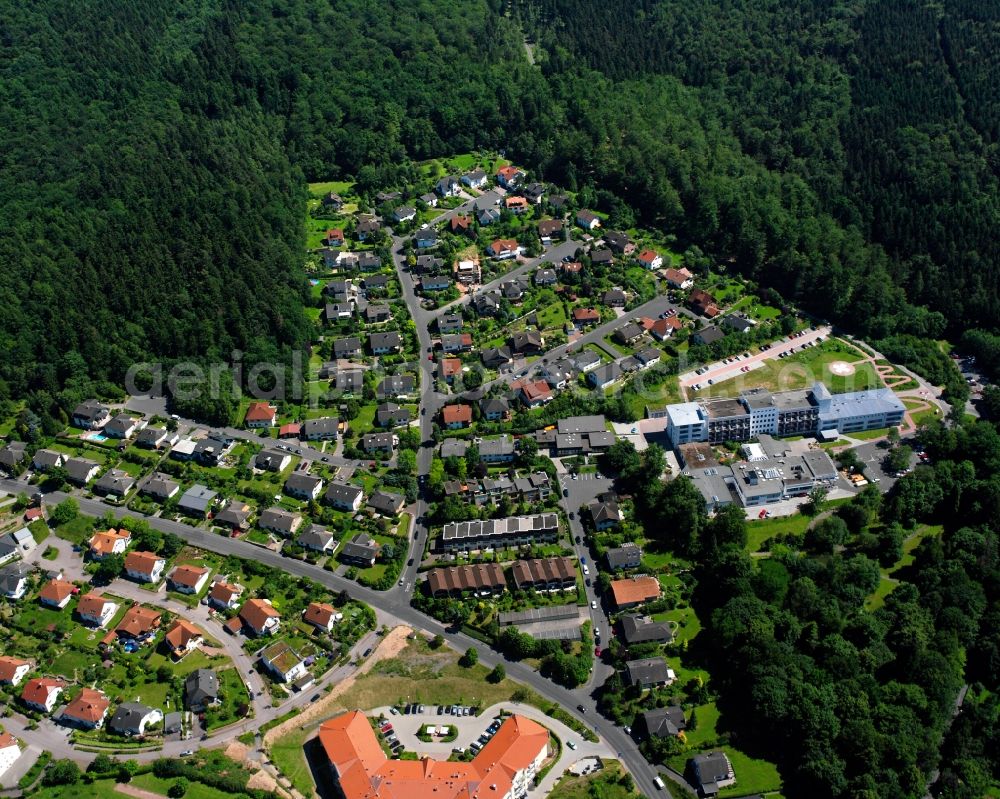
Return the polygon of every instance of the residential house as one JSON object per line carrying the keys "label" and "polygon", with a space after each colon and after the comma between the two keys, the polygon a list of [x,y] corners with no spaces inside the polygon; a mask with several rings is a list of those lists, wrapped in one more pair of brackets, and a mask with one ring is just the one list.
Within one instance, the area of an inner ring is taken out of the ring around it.
{"label": "residential house", "polygon": [[668,268],[664,272],[664,277],[667,282],[672,288],[684,290],[690,288],[694,285],[694,277],[692,273],[685,268],[678,269]]}
{"label": "residential house", "polygon": [[605,556],[609,569],[613,570],[623,570],[639,568],[641,564],[642,552],[641,548],[632,542],[626,542],[622,546],[606,549]]}
{"label": "residential house", "polygon": [[178,435],[174,432],[170,432],[163,428],[160,428],[147,426],[140,431],[135,442],[137,446],[149,449],[159,449],[174,445],[178,439]]}
{"label": "residential house", "polygon": [[464,325],[464,318],[459,314],[445,314],[437,319],[437,323],[438,331],[442,334],[450,334],[460,332]]}
{"label": "residential house", "polygon": [[635,357],[643,368],[649,368],[657,364],[661,358],[661,353],[658,349],[651,347],[643,349],[636,353]]}
{"label": "residential house", "polygon": [[660,582],[654,577],[646,576],[624,578],[612,581],[610,587],[614,604],[618,610],[622,610],[632,608],[659,598],[661,591]]}
{"label": "residential house", "polygon": [[637,258],[639,265],[647,269],[652,270],[661,268],[663,264],[663,256],[652,250],[646,249],[641,252]]}
{"label": "residential house", "polygon": [[324,502],[333,507],[344,511],[355,512],[359,510],[361,506],[364,492],[360,487],[342,482],[331,481],[324,495]]}
{"label": "residential house", "polygon": [[220,689],[218,677],[215,671],[202,668],[191,672],[185,680],[184,687],[185,704],[188,710],[197,713],[202,712],[211,706],[218,704],[220,700]]}
{"label": "residential house", "polygon": [[177,592],[187,594],[198,594],[205,586],[211,574],[210,569],[189,564],[177,566],[169,577],[170,587]]}
{"label": "residential house", "polygon": [[385,305],[368,305],[365,309],[365,319],[370,324],[381,324],[392,320],[392,315],[390,307]]}
{"label": "residential house", "polygon": [[725,337],[725,333],[717,326],[711,325],[695,332],[691,340],[696,344],[707,345],[720,341]]}
{"label": "residential house", "polygon": [[569,261],[559,263],[559,268],[562,272],[564,276],[581,274],[583,270],[583,264],[579,261]]}
{"label": "residential house", "polygon": [[471,351],[473,344],[473,340],[471,334],[467,333],[453,333],[441,336],[441,350],[446,353],[464,352]]}
{"label": "residential house", "polygon": [[561,359],[553,363],[547,365],[540,371],[540,376],[552,389],[559,390],[565,389],[573,377],[574,373],[569,361],[565,359]]}
{"label": "residential house", "polygon": [[504,202],[506,210],[516,216],[522,215],[530,210],[530,203],[525,197],[519,196],[507,196]]}
{"label": "residential house", "polygon": [[135,604],[125,614],[115,630],[118,636],[123,639],[137,641],[147,641],[161,625],[161,610],[150,608]]}
{"label": "residential house", "polygon": [[265,648],[261,653],[261,663],[279,680],[286,683],[291,683],[308,673],[304,660],[284,641],[278,641]]}
{"label": "residential house", "polygon": [[364,381],[364,370],[358,369],[345,369],[343,370],[338,370],[333,380],[332,385],[337,391],[346,396],[355,394],[363,391]]}
{"label": "residential house", "polygon": [[229,501],[223,509],[215,515],[214,521],[217,525],[227,527],[234,531],[245,531],[249,529],[250,525],[250,519],[253,512],[251,506],[239,500],[233,500]]}
{"label": "residential house", "polygon": [[593,265],[598,266],[610,266],[613,264],[614,258],[612,251],[606,248],[594,249],[590,254],[590,258]]}
{"label": "residential house", "polygon": [[430,292],[442,291],[451,288],[452,284],[451,278],[444,276],[428,276],[420,279],[420,285],[421,291],[425,293]]}
{"label": "residential house", "polygon": [[104,434],[109,438],[122,439],[129,439],[138,432],[146,425],[145,421],[138,419],[138,420],[127,414],[118,414],[107,422],[103,429]]}
{"label": "residential house", "polygon": [[341,303],[329,303],[325,304],[323,314],[324,320],[329,324],[342,320],[349,319],[353,316],[353,306],[349,303],[343,302]]}
{"label": "residential house", "polygon": [[464,214],[457,214],[449,220],[449,228],[452,234],[467,234],[471,228],[471,221],[470,217]]}
{"label": "residential house", "polygon": [[533,205],[537,205],[541,204],[546,190],[544,185],[536,182],[528,185],[521,190],[521,193],[528,202]]}
{"label": "residential house", "polygon": [[462,403],[444,406],[441,411],[443,424],[449,429],[457,429],[469,426],[472,420],[472,406]]}
{"label": "residential house", "polygon": [[533,330],[515,332],[512,337],[512,347],[513,351],[521,354],[530,353],[540,353],[544,348],[544,339],[539,331]]}
{"label": "residential house", "polygon": [[383,490],[376,490],[369,498],[366,504],[370,508],[376,512],[385,516],[395,516],[400,513],[405,504],[405,498],[403,495]]}
{"label": "residential house", "polygon": [[294,472],[289,475],[284,484],[284,493],[297,498],[307,500],[314,500],[319,496],[323,486],[323,482],[321,478],[313,475],[301,472]]}
{"label": "residential house", "polygon": [[111,703],[102,691],[84,687],[80,692],[66,707],[61,714],[60,721],[86,729],[98,729],[103,725]]}
{"label": "residential house", "polygon": [[15,764],[20,757],[21,751],[20,746],[17,739],[9,733],[5,732],[0,732],[0,778]]}
{"label": "residential house", "polygon": [[142,488],[141,493],[154,499],[159,502],[163,502],[177,495],[180,490],[180,484],[161,473],[155,473],[150,478]]}
{"label": "residential house", "polygon": [[28,675],[32,668],[32,662],[30,661],[9,656],[0,656],[0,684],[16,686]]}
{"label": "residential house", "polygon": [[494,348],[487,348],[482,351],[482,360],[484,365],[490,369],[499,369],[511,363],[513,359],[510,348],[505,346]]}
{"label": "residential house", "polygon": [[587,380],[592,387],[603,390],[619,381],[623,375],[621,367],[616,362],[611,362],[597,367],[587,373]]}
{"label": "residential house", "polygon": [[362,344],[359,338],[355,337],[344,337],[346,338],[336,339],[333,343],[333,351],[336,358],[348,358],[360,355],[362,351]]}
{"label": "residential house", "polygon": [[511,573],[516,586],[522,590],[550,591],[577,589],[578,572],[575,560],[568,557],[551,557],[515,561]]}
{"label": "residential house", "polygon": [[721,751],[714,751],[706,753],[699,754],[691,758],[688,763],[690,772],[701,796],[708,797],[717,796],[722,789],[736,784],[736,779],[732,764],[727,755]]}
{"label": "residential house", "polygon": [[218,677],[215,671],[202,668],[191,672],[185,680],[184,687],[185,704],[188,710],[197,713],[203,712],[209,707],[219,703],[220,690]]}
{"label": "residential house", "polygon": [[365,567],[370,567],[374,565],[382,546],[365,532],[359,532],[344,544],[338,555],[338,559],[343,562]]}
{"label": "residential house", "polygon": [[497,297],[491,293],[480,293],[473,299],[473,304],[477,313],[481,316],[494,316],[499,309],[499,301]]}
{"label": "residential house", "polygon": [[595,352],[591,350],[584,350],[572,358],[572,363],[575,369],[582,373],[586,373],[591,371],[601,364],[601,357]]}
{"label": "residential house", "polygon": [[677,679],[674,672],[662,657],[652,657],[627,661],[625,665],[625,677],[628,684],[642,688],[661,687],[669,685]]}
{"label": "residential house", "polygon": [[503,282],[500,287],[500,293],[503,298],[515,303],[519,303],[523,298],[528,287],[517,278]]}
{"label": "residential house", "polygon": [[202,645],[204,641],[204,633],[197,627],[183,619],[176,619],[165,634],[165,644],[173,657],[179,660]]}
{"label": "residential house", "polygon": [[485,398],[480,401],[480,410],[484,419],[488,421],[502,421],[508,419],[510,414],[510,409],[509,404],[505,398]]}
{"label": "residential house", "polygon": [[605,292],[602,298],[602,303],[607,306],[612,307],[624,307],[627,302],[627,296],[623,290],[615,288],[617,289],[611,289]]}
{"label": "residential house", "polygon": [[502,167],[497,171],[496,176],[497,183],[501,186],[508,189],[513,189],[517,187],[522,180],[526,177],[525,173],[513,166],[507,165]]}
{"label": "residential house", "polygon": [[136,550],[127,554],[124,563],[126,576],[138,582],[147,583],[159,583],[166,565],[166,560],[153,552]]}
{"label": "residential house", "polygon": [[95,430],[104,427],[110,419],[109,409],[95,399],[90,399],[75,407],[72,414],[72,426],[88,430]]}
{"label": "residential house", "polygon": [[648,617],[644,617],[634,614],[622,616],[620,623],[623,638],[627,644],[646,643],[668,643],[673,641],[673,631],[669,622],[656,622]]}
{"label": "residential house", "polygon": [[355,235],[358,240],[362,242],[366,241],[381,231],[381,223],[373,217],[369,216],[368,218],[360,218],[355,228]]}
{"label": "residential house", "polygon": [[462,374],[462,361],[457,358],[441,358],[438,363],[438,377],[446,383],[451,384],[456,376]]}
{"label": "residential house", "polygon": [[439,179],[436,183],[434,188],[436,193],[442,197],[453,197],[461,195],[461,183],[458,177],[452,175],[448,175]]}
{"label": "residential house", "polygon": [[302,432],[303,437],[307,440],[313,441],[318,440],[335,440],[338,435],[339,418],[334,417],[319,417],[321,418],[308,419],[303,423]]}
{"label": "residential house", "polygon": [[0,565],[14,559],[19,556],[25,558],[34,550],[37,544],[30,530],[25,527],[0,536]]}
{"label": "residential house", "polygon": [[687,722],[682,708],[676,705],[670,705],[662,708],[656,708],[642,713],[643,721],[645,725],[647,734],[652,737],[662,738],[675,737],[687,729]]}
{"label": "residential house", "polygon": [[482,169],[477,169],[466,173],[461,178],[461,182],[468,187],[475,189],[479,189],[485,186],[487,181],[487,175]]}
{"label": "residential house", "polygon": [[123,470],[112,468],[105,472],[97,481],[93,487],[94,492],[100,496],[113,497],[117,499],[123,499],[135,486],[136,482],[134,478]]}
{"label": "residential house", "polygon": [[391,402],[386,402],[377,406],[376,413],[376,420],[380,427],[393,427],[408,424],[410,420],[410,410]]}
{"label": "residential house", "polygon": [[602,531],[618,526],[623,521],[623,516],[617,502],[612,498],[607,497],[594,502],[588,507],[596,529]]}
{"label": "residential house", "polygon": [[643,336],[645,332],[641,326],[634,322],[629,322],[615,331],[613,338],[620,343],[630,345],[635,343]]}
{"label": "residential house", "polygon": [[58,701],[59,697],[68,684],[58,679],[39,677],[28,681],[21,693],[21,699],[28,707],[40,712],[51,713]]}
{"label": "residential house", "polygon": [[0,450],[0,470],[10,476],[13,476],[20,471],[21,464],[27,459],[26,444],[20,441],[12,441]]}
{"label": "residential house", "polygon": [[519,246],[516,240],[510,239],[497,239],[490,244],[487,248],[487,254],[491,257],[497,260],[503,260],[513,258],[517,256],[519,251]]}
{"label": "residential house", "polygon": [[298,545],[306,549],[326,554],[332,552],[336,547],[336,540],[333,535],[326,530],[315,525],[310,525],[310,527],[301,534],[297,541]]}
{"label": "residential house", "polygon": [[270,531],[286,537],[291,537],[301,525],[303,518],[300,514],[293,513],[279,507],[272,507],[261,514],[257,521],[257,526],[262,529]]}
{"label": "residential house", "polygon": [[426,574],[429,593],[436,598],[459,596],[471,592],[479,596],[502,594],[508,588],[502,567],[496,563],[475,564],[432,569]]}
{"label": "residential house", "polygon": [[253,464],[256,469],[278,473],[284,471],[287,467],[291,465],[291,455],[287,452],[276,450],[263,450],[255,456]]}
{"label": "residential house", "polygon": [[536,286],[547,286],[554,285],[557,281],[557,277],[555,271],[552,269],[539,269],[534,275],[534,282]]}
{"label": "residential house", "polygon": [[489,207],[485,207],[477,210],[476,218],[480,226],[488,226],[498,221],[501,216],[500,212],[495,208]]}
{"label": "residential house", "polygon": [[138,702],[125,702],[117,708],[108,725],[109,731],[122,736],[131,737],[144,735],[148,727],[158,724],[163,721],[162,711],[147,706]]}
{"label": "residential house", "polygon": [[582,326],[587,326],[600,323],[601,319],[601,314],[596,308],[575,308],[572,313],[572,318],[575,324]]}
{"label": "residential house", "polygon": [[210,510],[217,496],[216,492],[201,484],[196,484],[183,493],[178,503],[178,508],[186,515],[196,517],[206,517]]}
{"label": "residential house", "polygon": [[463,284],[470,285],[481,282],[482,276],[481,265],[478,258],[465,259],[457,260],[453,267],[453,271],[457,280]]}
{"label": "residential house", "polygon": [[339,194],[331,191],[323,196],[321,199],[321,203],[323,206],[335,211],[339,210],[343,205],[343,201]]}
{"label": "residential house", "polygon": [[381,191],[376,194],[376,200],[378,204],[382,204],[395,201],[401,199],[402,195],[400,191],[391,190],[387,191]]}
{"label": "residential house", "polygon": [[561,237],[563,232],[563,224],[562,220],[543,220],[538,222],[537,228],[540,239],[543,244],[550,244],[555,237]]}
{"label": "residential house", "polygon": [[524,405],[529,408],[534,408],[539,407],[549,402],[553,399],[553,394],[548,382],[544,379],[535,381],[527,382],[521,386],[519,393],[519,398]]}
{"label": "residential house", "polygon": [[92,559],[100,560],[109,555],[124,554],[127,548],[131,543],[131,533],[123,528],[119,530],[112,529],[97,532],[89,539],[89,554]]}
{"label": "residential house", "polygon": [[627,234],[619,231],[608,231],[603,237],[606,244],[609,247],[616,253],[624,255],[630,255],[635,251],[636,247],[635,243],[631,240]]}
{"label": "residential house", "polygon": [[21,562],[15,562],[0,567],[0,595],[11,600],[20,600],[27,592],[31,570],[30,566]]}
{"label": "residential house", "polygon": [[601,220],[596,214],[586,209],[582,209],[576,213],[576,224],[585,230],[589,231],[593,231],[601,226]]}
{"label": "residential house", "polygon": [[419,249],[430,249],[437,246],[440,241],[439,236],[436,230],[432,228],[425,228],[416,233],[414,239],[415,246]]}
{"label": "residential house", "polygon": [[244,603],[239,613],[239,617],[245,626],[256,636],[272,635],[277,631],[280,625],[280,614],[271,604],[269,600],[263,599],[251,599]]}
{"label": "residential house", "polygon": [[335,228],[331,229],[328,229],[325,238],[327,246],[334,247],[342,247],[345,243],[345,239],[343,230],[339,228]]}
{"label": "residential house", "polygon": [[412,222],[416,217],[416,210],[414,207],[405,205],[399,207],[394,210],[392,217],[395,222],[399,223]]}
{"label": "residential house", "polygon": [[42,588],[39,595],[39,600],[42,605],[59,610],[64,609],[69,603],[72,598],[79,590],[75,585],[67,581],[56,578],[49,581]]}
{"label": "residential house", "polygon": [[[350,280],[335,280],[327,283],[323,290],[334,302],[341,303],[347,303],[354,291],[353,285]],[[344,261],[344,256],[339,260]]]}
{"label": "residential house", "polygon": [[505,434],[497,438],[483,439],[478,442],[480,461],[487,464],[511,463],[514,459],[515,451],[514,441],[511,436]]}
{"label": "residential house", "polygon": [[277,422],[277,408],[271,405],[267,402],[251,402],[245,416],[245,425],[249,428],[265,428],[275,426]]}
{"label": "residential house", "polygon": [[664,341],[672,337],[675,333],[683,328],[683,324],[677,316],[672,316],[667,318],[655,320],[649,331],[654,338],[659,341]]}
{"label": "residential house", "polygon": [[691,293],[689,300],[691,306],[694,311],[700,315],[710,318],[717,316],[720,312],[716,299],[709,293],[701,289],[694,289]]}
{"label": "residential house", "polygon": [[427,192],[429,193],[422,194],[419,199],[429,208],[437,208],[439,204],[439,198],[434,192]]}
{"label": "residential house", "polygon": [[118,610],[118,604],[101,595],[91,592],[81,596],[77,606],[76,611],[83,623],[102,628],[108,623]]}
{"label": "residential house", "polygon": [[361,448],[367,453],[382,453],[391,454],[399,442],[399,437],[389,432],[381,432],[379,433],[368,433],[363,435],[360,440]]}
{"label": "residential house", "polygon": [[722,325],[739,333],[745,334],[751,330],[755,325],[753,321],[743,315],[733,314],[723,318]]}
{"label": "residential house", "polygon": [[41,472],[45,472],[52,468],[60,467],[66,462],[66,456],[62,453],[46,449],[41,449],[36,451],[32,463],[34,470]]}
{"label": "residential house", "polygon": [[235,608],[239,603],[242,593],[242,589],[237,585],[231,584],[220,580],[214,583],[211,588],[208,595],[209,604],[218,609],[225,610],[230,610]]}
{"label": "residential house", "polygon": [[307,623],[312,625],[318,629],[328,633],[331,632],[338,618],[343,619],[343,614],[337,612],[336,608],[327,603],[311,602],[303,612],[303,620]]}

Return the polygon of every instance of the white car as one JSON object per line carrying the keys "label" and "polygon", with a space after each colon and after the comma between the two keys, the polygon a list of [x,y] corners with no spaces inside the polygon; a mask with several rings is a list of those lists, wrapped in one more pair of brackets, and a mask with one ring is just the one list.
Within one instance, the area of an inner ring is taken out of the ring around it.
{"label": "white car", "polygon": [[586,576],[590,574],[589,566],[585,565],[583,567],[583,574]]}
{"label": "white car", "polygon": [[596,600],[591,602],[591,608],[596,610],[597,606]]}
{"label": "white car", "polygon": [[572,749],[570,750],[575,750],[577,747],[575,742],[573,741],[568,741],[567,744],[568,748]]}

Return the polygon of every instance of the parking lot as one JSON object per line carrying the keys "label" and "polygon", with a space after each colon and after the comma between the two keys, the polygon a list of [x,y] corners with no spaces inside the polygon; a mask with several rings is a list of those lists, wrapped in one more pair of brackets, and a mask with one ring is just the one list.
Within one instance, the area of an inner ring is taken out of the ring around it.
{"label": "parking lot", "polygon": [[[397,739],[405,750],[414,751],[421,755],[429,755],[445,759],[456,749],[475,747],[474,752],[499,728],[499,722],[496,715],[468,715],[458,716],[442,713],[438,715],[438,705],[425,705],[423,713],[406,714],[402,712],[394,715],[387,706],[371,712],[374,717],[384,716],[391,729],[383,735],[390,744]],[[430,726],[457,729],[457,736],[451,741],[436,740],[427,743],[419,739],[416,734]]]}

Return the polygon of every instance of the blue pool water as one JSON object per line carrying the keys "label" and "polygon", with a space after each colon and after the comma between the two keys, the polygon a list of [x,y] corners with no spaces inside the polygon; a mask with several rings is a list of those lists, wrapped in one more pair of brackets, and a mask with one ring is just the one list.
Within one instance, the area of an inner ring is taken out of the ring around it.
{"label": "blue pool water", "polygon": [[99,442],[108,440],[106,436],[102,433],[98,432],[94,432],[85,437],[89,440]]}

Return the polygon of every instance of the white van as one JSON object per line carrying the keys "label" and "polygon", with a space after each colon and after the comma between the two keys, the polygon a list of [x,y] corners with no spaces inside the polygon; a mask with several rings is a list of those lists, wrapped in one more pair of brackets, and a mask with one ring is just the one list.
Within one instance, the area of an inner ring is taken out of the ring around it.
{"label": "white van", "polygon": [[654,783],[658,790],[664,790],[665,785],[662,779],[658,776],[654,778]]}

